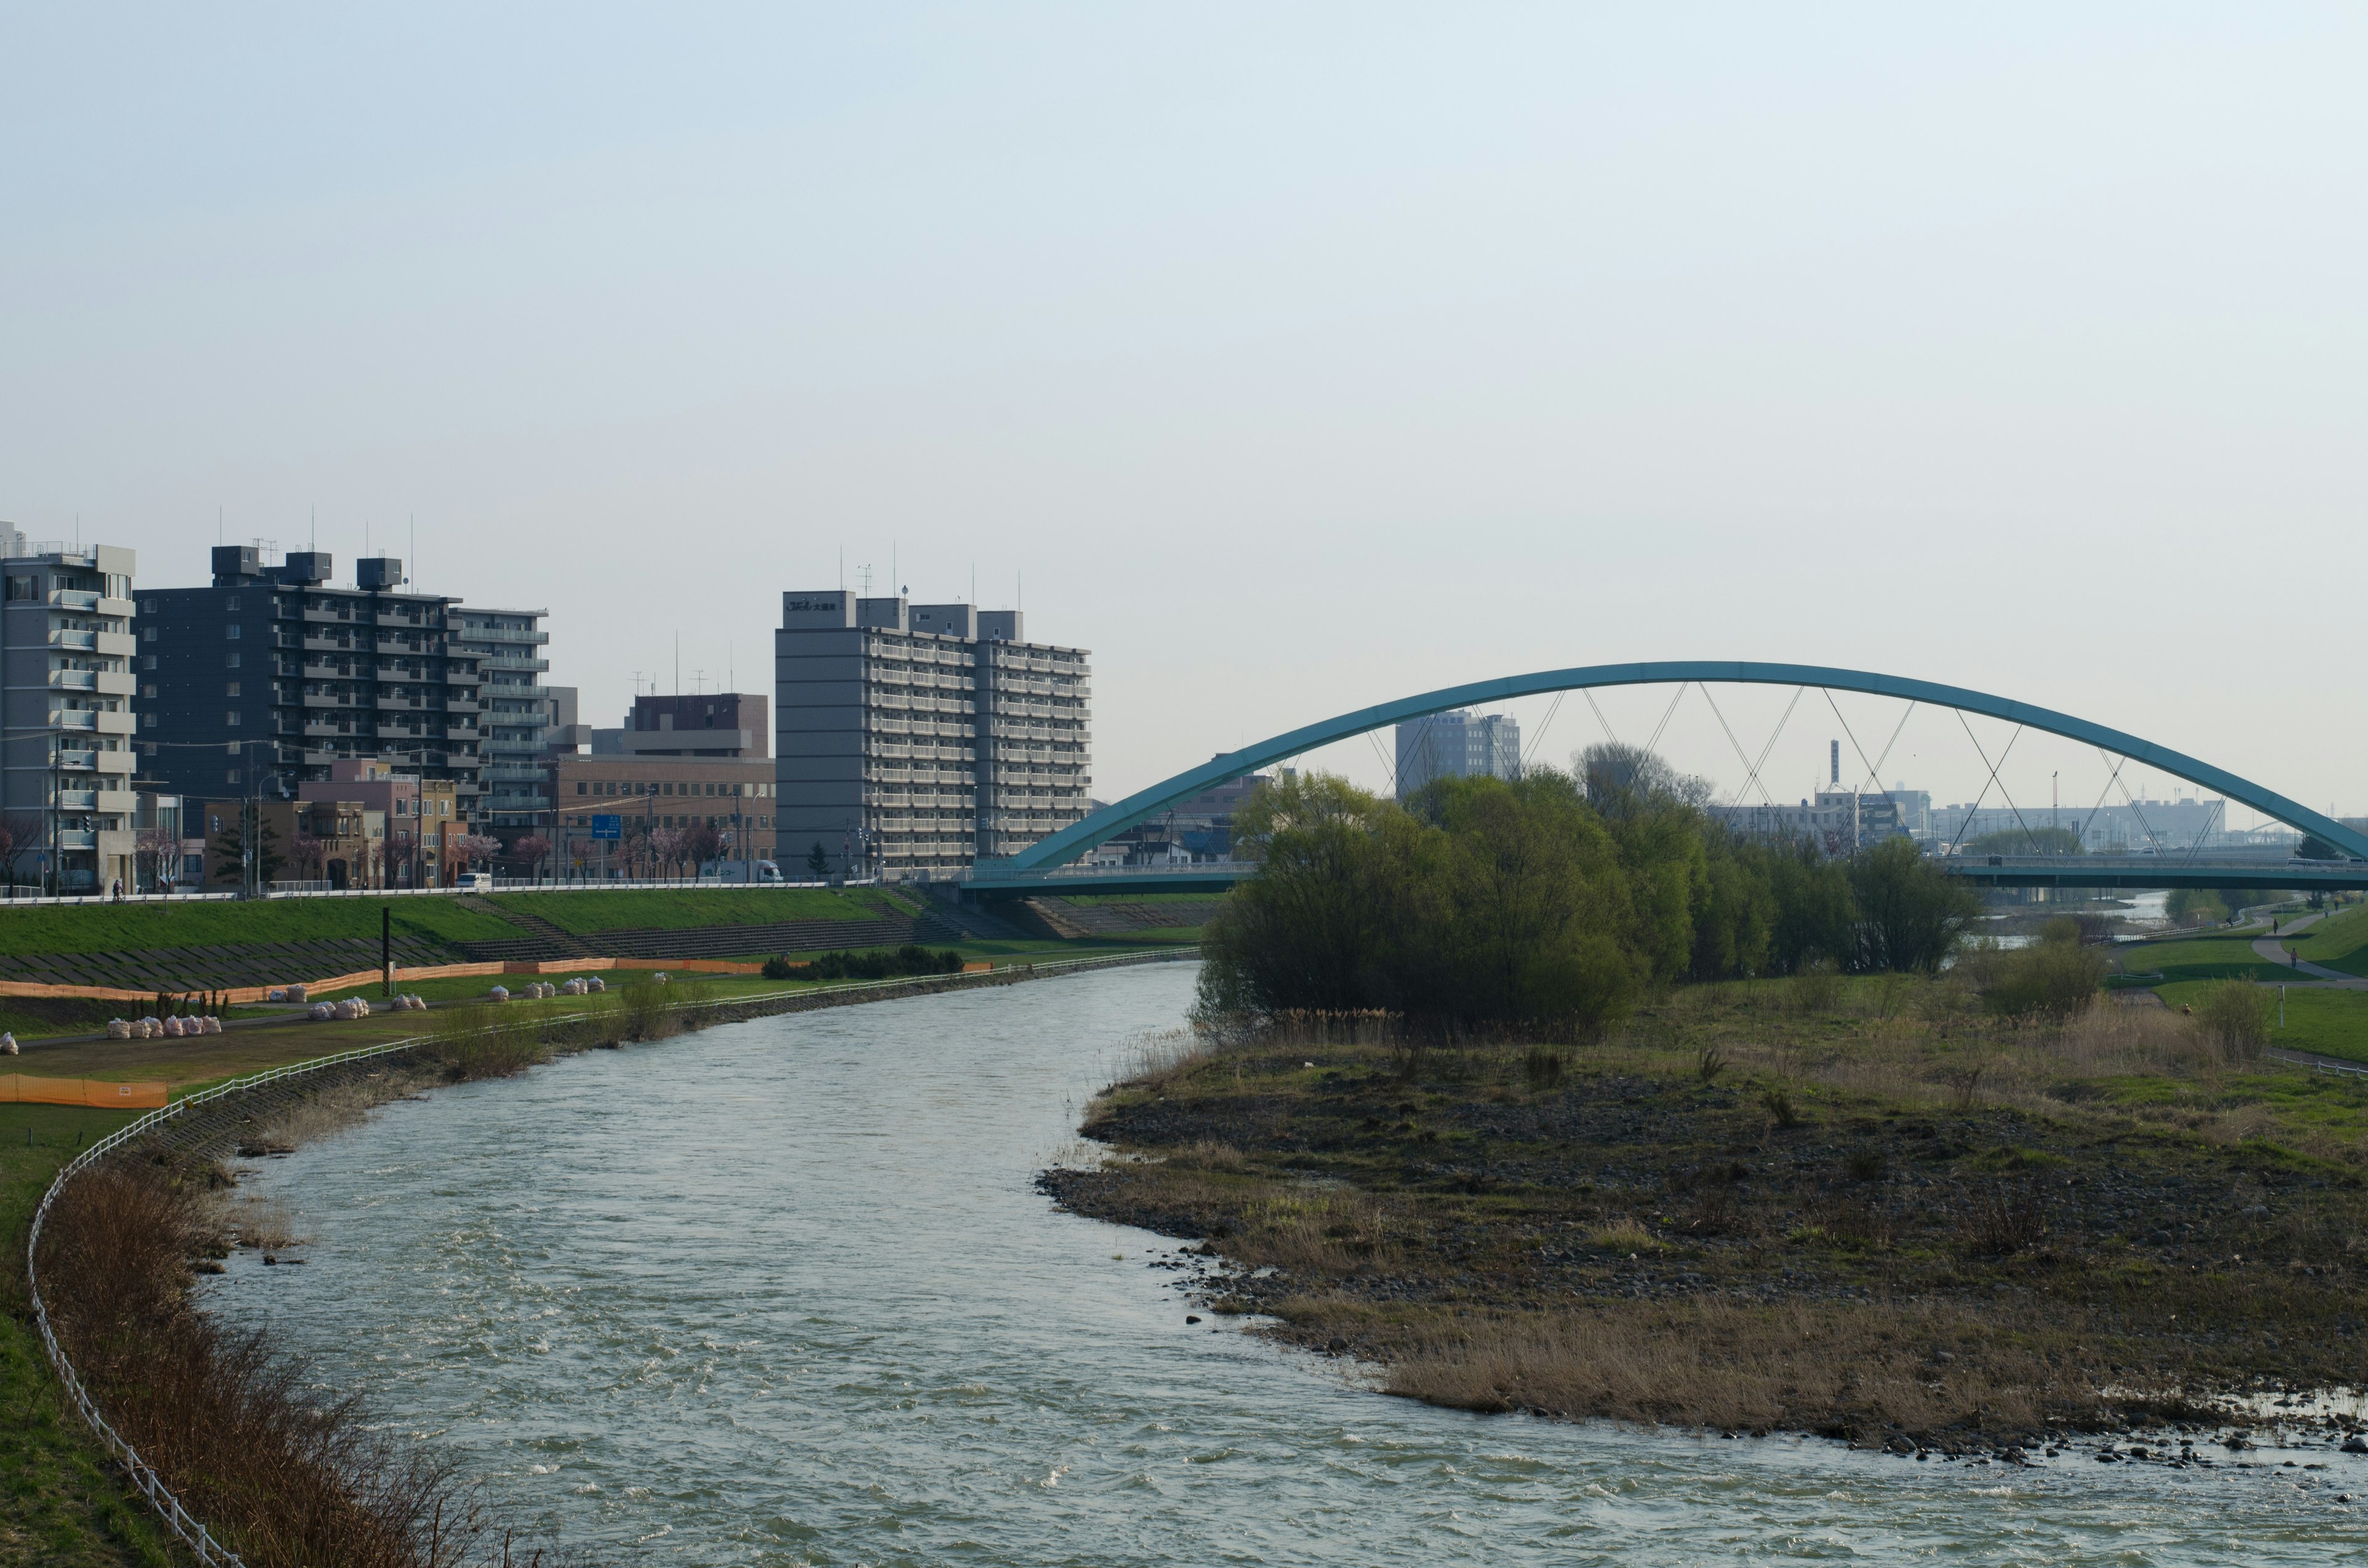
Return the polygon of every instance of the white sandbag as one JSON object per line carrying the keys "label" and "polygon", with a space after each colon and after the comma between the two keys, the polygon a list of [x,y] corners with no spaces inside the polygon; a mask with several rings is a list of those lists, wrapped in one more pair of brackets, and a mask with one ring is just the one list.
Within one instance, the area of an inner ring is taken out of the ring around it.
{"label": "white sandbag", "polygon": [[19,1047],[11,1031],[0,1032],[0,1055],[15,1056],[19,1054]]}
{"label": "white sandbag", "polygon": [[185,1032],[181,1019],[176,1015],[165,1018],[163,1022],[163,1032],[166,1038],[181,1038]]}
{"label": "white sandbag", "polygon": [[127,1040],[131,1038],[131,1025],[128,1020],[120,1017],[109,1020],[107,1025],[107,1035],[109,1040]]}
{"label": "white sandbag", "polygon": [[589,991],[595,993],[603,993],[607,988],[605,981],[601,976],[592,976],[586,983]]}
{"label": "white sandbag", "polygon": [[222,1026],[221,1018],[217,1016],[207,1016],[203,1020],[205,1033],[209,1035],[219,1035],[222,1031]]}
{"label": "white sandbag", "polygon": [[308,1015],[313,1020],[328,1021],[335,1017],[335,1010],[330,1004],[324,1002],[312,1005]]}
{"label": "white sandbag", "polygon": [[510,993],[506,987],[496,984],[491,988],[487,994],[489,1000],[497,1003],[505,1003],[510,999]]}
{"label": "white sandbag", "polygon": [[653,976],[653,983],[658,984],[666,984],[670,983],[669,975],[665,971],[656,971]]}

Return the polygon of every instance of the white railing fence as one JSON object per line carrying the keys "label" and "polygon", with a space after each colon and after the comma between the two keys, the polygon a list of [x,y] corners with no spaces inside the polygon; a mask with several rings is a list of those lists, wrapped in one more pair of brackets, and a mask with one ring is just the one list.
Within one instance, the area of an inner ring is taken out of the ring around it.
{"label": "white railing fence", "polygon": [[[43,1345],[71,1403],[111,1454],[123,1464],[134,1486],[207,1568],[245,1568],[242,1559],[220,1543],[99,1412],[57,1338],[41,1297],[37,1248],[52,1206],[72,1180],[108,1155],[197,1108],[269,1085],[377,1057],[392,1055],[454,1036],[421,1034],[297,1062],[226,1081],[154,1109],[93,1143],[61,1168],[36,1209],[26,1246],[28,1286]],[[685,1005],[695,1011],[755,1006],[786,998],[842,997],[902,989],[918,992],[1003,981],[1012,978],[1044,978],[1121,965],[1192,959],[1198,953],[1190,948],[1147,949],[1041,963],[1019,963],[990,972],[911,977],[767,992],[743,996],[697,999]],[[590,1010],[539,1015],[546,1025],[572,1023],[596,1015]],[[495,1025],[476,1033],[489,1033],[504,1026]]]}

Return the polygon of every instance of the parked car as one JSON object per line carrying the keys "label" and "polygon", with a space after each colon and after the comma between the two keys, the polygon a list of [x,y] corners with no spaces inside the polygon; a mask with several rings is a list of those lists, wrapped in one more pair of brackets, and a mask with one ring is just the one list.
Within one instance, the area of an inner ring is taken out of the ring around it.
{"label": "parked car", "polygon": [[459,874],[454,883],[454,891],[464,893],[491,893],[494,890],[494,879],[492,873],[480,871],[466,871]]}

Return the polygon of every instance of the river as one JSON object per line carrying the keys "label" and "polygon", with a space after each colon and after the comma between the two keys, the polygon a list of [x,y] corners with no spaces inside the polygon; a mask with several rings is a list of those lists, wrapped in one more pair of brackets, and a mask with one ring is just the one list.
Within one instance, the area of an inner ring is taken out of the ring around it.
{"label": "river", "polygon": [[2368,1524],[2339,1494],[2368,1494],[2368,1461],[2311,1451],[2334,1468],[2189,1471],[2066,1460],[2035,1470],[1892,1460],[1798,1437],[1735,1440],[1439,1411],[1368,1392],[1338,1364],[1269,1346],[1231,1324],[1187,1324],[1168,1241],[1056,1212],[1030,1185],[1130,1037],[1181,1019],[1193,973],[1173,964],[752,1021],[674,1040],[575,1057],[512,1080],[463,1085],[381,1108],[359,1128],[265,1165],[251,1179],[299,1212],[305,1266],[266,1267],[245,1253],[205,1289],[209,1306],[234,1323],[269,1323],[331,1388],[362,1391],[396,1428],[460,1456],[506,1509],[607,1562],[657,1564],[1679,1563],[1843,1560],[2060,1563],[2322,1563],[2368,1548]]}

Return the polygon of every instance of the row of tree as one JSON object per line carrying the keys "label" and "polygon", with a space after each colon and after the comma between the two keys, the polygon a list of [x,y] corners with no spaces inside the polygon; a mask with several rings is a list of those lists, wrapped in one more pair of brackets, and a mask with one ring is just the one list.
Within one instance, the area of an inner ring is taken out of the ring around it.
{"label": "row of tree", "polygon": [[1508,1026],[1583,1037],[1616,1019],[1639,997],[1676,981],[1793,971],[1819,962],[1859,971],[1937,969],[1979,908],[1973,893],[1927,862],[1909,840],[1893,839],[1839,861],[1807,847],[1738,841],[1704,810],[1710,790],[1638,748],[1602,744],[1583,753],[1574,772],[1535,768],[1520,780],[1440,778],[1400,806],[1320,773],[1264,784],[1243,803],[1233,822],[1237,852],[1260,861],[1259,874],[1237,889],[1205,932],[1202,1006],[1217,1014],[1383,1010],[1446,1028]]}

